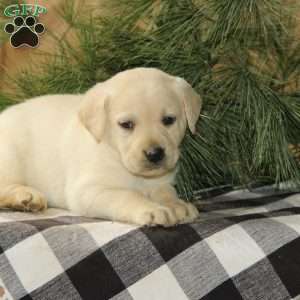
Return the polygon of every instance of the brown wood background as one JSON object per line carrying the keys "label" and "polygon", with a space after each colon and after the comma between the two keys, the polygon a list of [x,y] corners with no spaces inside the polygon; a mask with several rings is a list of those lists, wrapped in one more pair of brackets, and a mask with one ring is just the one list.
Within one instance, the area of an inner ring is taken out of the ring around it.
{"label": "brown wood background", "polygon": [[[32,1],[28,0],[23,2],[32,4],[33,3],[41,5],[47,8],[47,14],[41,15],[38,20],[45,25],[46,30],[42,37],[41,36],[39,47],[35,48],[22,47],[16,49],[10,46],[9,39],[4,45],[0,46],[0,90],[4,91],[9,90],[9,86],[5,80],[7,76],[12,76],[21,69],[25,68],[33,62],[43,63],[44,58],[42,54],[43,52],[54,53],[57,49],[57,42],[49,32],[53,32],[60,39],[67,40],[73,44],[76,44],[76,37],[69,24],[67,24],[59,14],[66,2],[65,0],[53,0],[49,1],[45,0],[38,0]],[[94,13],[101,11],[101,4],[106,2],[103,0],[74,0],[75,9],[86,10],[90,12],[94,10],[91,9],[95,7],[98,9]]]}

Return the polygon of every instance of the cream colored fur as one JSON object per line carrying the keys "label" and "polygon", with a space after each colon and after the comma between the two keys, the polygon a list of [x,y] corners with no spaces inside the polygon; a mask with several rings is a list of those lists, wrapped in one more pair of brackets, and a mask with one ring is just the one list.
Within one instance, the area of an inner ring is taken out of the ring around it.
{"label": "cream colored fur", "polygon": [[[171,76],[156,69],[138,68],[120,73],[107,81],[96,85],[84,95],[64,95],[44,96],[27,101],[6,110],[0,116],[0,207],[34,211],[46,208],[48,203],[49,207],[65,208],[85,216],[94,217],[146,225],[158,225],[169,226],[194,220],[198,215],[198,210],[192,205],[179,200],[172,185],[179,153],[179,147],[188,125],[193,132],[201,107],[201,99],[183,79]],[[154,144],[165,148],[166,157],[161,164],[153,166],[145,159],[145,151]],[[162,125],[162,118],[166,115],[176,116],[176,122],[169,126]],[[126,130],[119,124],[130,119],[136,124],[133,130]]]}

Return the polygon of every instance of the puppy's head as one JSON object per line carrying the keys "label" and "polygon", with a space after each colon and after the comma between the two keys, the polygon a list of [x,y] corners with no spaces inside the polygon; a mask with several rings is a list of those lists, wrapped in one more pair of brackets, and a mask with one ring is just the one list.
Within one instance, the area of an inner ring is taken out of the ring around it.
{"label": "puppy's head", "polygon": [[187,125],[193,133],[200,113],[202,101],[200,97],[184,79],[178,77],[174,77],[156,69],[146,68],[138,68],[132,70],[121,72],[106,82],[98,84],[86,93],[79,112],[79,119],[97,142],[105,141],[115,148],[119,154],[122,163],[129,172],[138,176],[149,177],[157,177],[166,174],[174,169],[179,157],[179,146],[184,136]]}

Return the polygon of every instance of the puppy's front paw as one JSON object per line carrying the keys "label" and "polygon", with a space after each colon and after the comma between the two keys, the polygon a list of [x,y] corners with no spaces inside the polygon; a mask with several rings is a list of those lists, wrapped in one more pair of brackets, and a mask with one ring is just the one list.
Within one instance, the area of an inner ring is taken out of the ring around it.
{"label": "puppy's front paw", "polygon": [[136,218],[135,222],[140,225],[154,226],[159,225],[166,227],[172,226],[176,224],[180,221],[177,217],[175,211],[171,208],[157,206],[159,207],[151,209],[142,212],[136,216]]}
{"label": "puppy's front paw", "polygon": [[199,213],[197,209],[193,204],[185,202],[181,200],[179,201],[174,202],[172,205],[175,211],[176,216],[179,221],[180,225],[181,224],[192,222],[199,217]]}
{"label": "puppy's front paw", "polygon": [[47,208],[47,202],[44,196],[39,192],[29,187],[21,187],[15,191],[15,197],[14,201],[11,206],[14,209],[22,211],[35,212],[43,210]]}
{"label": "puppy's front paw", "polygon": [[188,212],[186,216],[183,220],[182,223],[186,223],[191,222],[196,220],[199,216],[200,215],[198,210],[193,204],[189,203],[184,203],[186,207]]}

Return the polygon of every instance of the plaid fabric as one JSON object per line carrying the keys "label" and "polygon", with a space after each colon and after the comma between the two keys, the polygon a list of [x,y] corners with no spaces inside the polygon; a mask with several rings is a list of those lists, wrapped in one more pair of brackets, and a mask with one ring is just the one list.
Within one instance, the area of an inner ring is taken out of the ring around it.
{"label": "plaid fabric", "polygon": [[117,300],[138,299],[144,300],[229,299],[269,299],[274,300],[289,299],[300,300],[300,194],[269,194],[268,190],[259,189],[253,192],[241,191],[232,191],[201,201],[202,216],[198,222],[190,225],[182,225],[172,228],[141,228],[129,225],[81,217],[63,210],[51,209],[42,214],[33,214],[4,211],[0,212],[0,299],[113,299]]}

